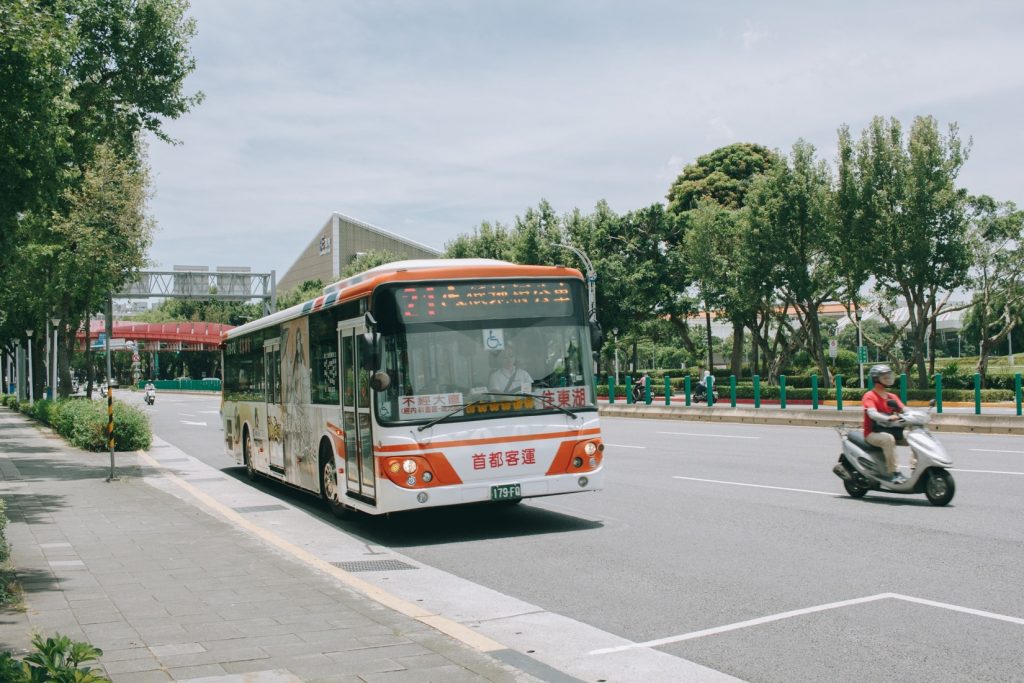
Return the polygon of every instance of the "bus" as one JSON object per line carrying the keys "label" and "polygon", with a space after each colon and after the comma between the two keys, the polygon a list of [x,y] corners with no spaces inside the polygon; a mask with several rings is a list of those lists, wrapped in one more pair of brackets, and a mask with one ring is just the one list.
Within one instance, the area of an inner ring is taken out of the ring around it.
{"label": "bus", "polygon": [[229,330],[222,345],[224,375],[222,417],[226,452],[253,477],[266,477],[319,495],[338,517],[354,511],[376,515],[415,509],[490,501],[513,504],[528,498],[601,490],[603,483],[603,445],[599,424],[592,352],[601,344],[601,329],[588,317],[583,277],[579,271],[562,266],[528,266],[488,259],[427,259],[395,262],[379,266],[326,287],[320,297]]}

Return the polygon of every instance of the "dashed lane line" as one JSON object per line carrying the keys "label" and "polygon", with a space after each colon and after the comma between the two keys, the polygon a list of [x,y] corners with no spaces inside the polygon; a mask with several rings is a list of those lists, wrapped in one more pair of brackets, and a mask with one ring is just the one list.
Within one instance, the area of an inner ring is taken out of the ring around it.
{"label": "dashed lane line", "polygon": [[756,436],[724,435],[720,434],[692,433],[674,432],[658,431],[657,434],[666,435],[676,435],[701,437],[718,438],[725,438],[751,440],[757,440],[762,437]]}
{"label": "dashed lane line", "polygon": [[837,497],[845,497],[845,494],[840,494],[832,492],[828,492],[795,488],[772,486],[738,482],[679,476],[673,476],[674,479],[738,486],[776,490],[807,493]]}

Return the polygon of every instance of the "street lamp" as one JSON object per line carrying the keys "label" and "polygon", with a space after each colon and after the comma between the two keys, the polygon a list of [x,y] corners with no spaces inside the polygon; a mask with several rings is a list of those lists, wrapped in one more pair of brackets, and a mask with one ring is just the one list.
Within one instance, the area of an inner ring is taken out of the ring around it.
{"label": "street lamp", "polygon": [[861,349],[863,345],[861,322],[861,312],[856,302],[854,302],[855,310],[855,318],[858,336],[858,347],[857,351],[859,368],[860,389],[865,389],[864,378],[864,364],[861,355]]}
{"label": "street lamp", "polygon": [[591,261],[584,252],[572,245],[563,243],[557,243],[552,246],[557,246],[571,251],[583,262],[585,269],[588,289],[589,313],[588,317],[590,321],[597,321],[596,308],[596,302],[595,285],[597,276]]}
{"label": "street lamp", "polygon": [[52,399],[57,400],[58,369],[58,329],[61,321],[59,317],[54,317],[50,319],[53,326],[53,356],[52,375],[53,379],[52,384]]}
{"label": "street lamp", "polygon": [[26,329],[26,335],[28,339],[28,370],[27,375],[28,379],[29,403],[31,406],[34,402],[33,375],[32,372],[32,338],[34,330],[30,329]]}

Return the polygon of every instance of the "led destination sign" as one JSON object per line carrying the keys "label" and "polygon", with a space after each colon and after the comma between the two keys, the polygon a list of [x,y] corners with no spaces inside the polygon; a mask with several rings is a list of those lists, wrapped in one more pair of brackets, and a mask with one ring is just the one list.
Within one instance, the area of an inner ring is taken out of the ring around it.
{"label": "led destination sign", "polygon": [[398,310],[404,322],[442,322],[464,320],[504,318],[571,317],[574,311],[573,288],[568,281],[503,281],[498,282],[460,283],[441,285],[414,285],[394,290]]}

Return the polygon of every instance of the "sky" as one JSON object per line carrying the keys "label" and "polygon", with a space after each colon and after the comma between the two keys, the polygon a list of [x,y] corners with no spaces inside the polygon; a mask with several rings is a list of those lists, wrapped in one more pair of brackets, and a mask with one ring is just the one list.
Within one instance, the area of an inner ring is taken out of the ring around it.
{"label": "sky", "polygon": [[933,115],[943,128],[954,123],[973,146],[958,183],[972,192],[1024,204],[1021,162],[1024,157],[1024,3],[949,0],[840,2],[527,0],[401,1],[375,0],[191,0],[198,31],[190,47],[198,65],[184,90],[206,94],[200,106],[163,126],[179,145],[149,141],[154,195],[149,208],[159,227],[149,254],[152,267],[169,270],[173,265],[240,266],[283,275],[335,210],[439,250],[486,221],[508,225],[544,198],[562,215],[577,208],[588,214],[602,198],[619,214],[664,201],[667,190],[685,165],[723,145],[751,141],[786,153],[799,138],[814,144],[821,158],[834,162],[838,127],[846,124],[857,138],[874,116],[895,117],[908,129],[915,116]]}

